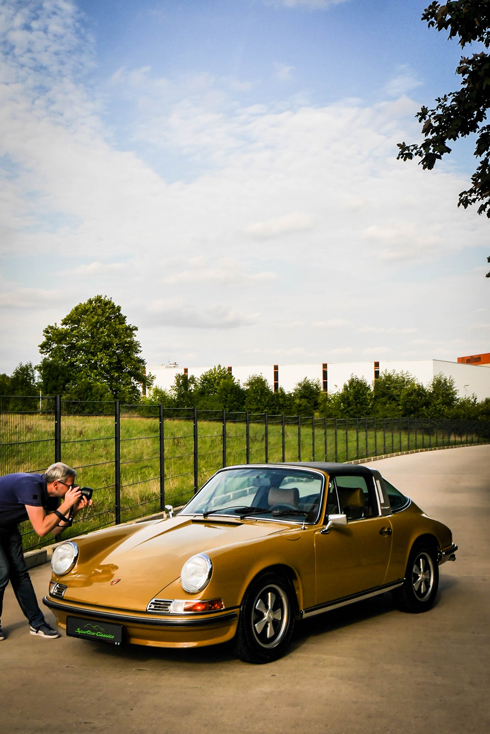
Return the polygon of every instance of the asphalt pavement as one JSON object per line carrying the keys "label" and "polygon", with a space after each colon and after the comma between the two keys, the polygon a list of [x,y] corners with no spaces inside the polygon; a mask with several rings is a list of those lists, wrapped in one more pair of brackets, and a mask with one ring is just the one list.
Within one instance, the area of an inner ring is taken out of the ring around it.
{"label": "asphalt pavement", "polygon": [[[0,734],[42,734],[46,732],[124,734],[194,734],[211,731],[215,734],[273,734],[286,731],[331,734],[489,734],[490,724],[490,446],[475,446],[395,457],[373,463],[397,488],[413,498],[427,513],[449,524],[459,549],[456,562],[441,566],[440,595],[433,610],[416,616],[396,611],[388,594],[298,623],[290,653],[278,662],[261,666],[247,665],[234,658],[229,645],[189,650],[171,650],[127,646],[121,648],[65,637],[53,641],[32,637],[9,586],[2,621],[9,638],[0,644]],[[51,571],[48,564],[30,570],[39,599],[45,594]],[[54,625],[54,617],[46,609],[46,618]]]}

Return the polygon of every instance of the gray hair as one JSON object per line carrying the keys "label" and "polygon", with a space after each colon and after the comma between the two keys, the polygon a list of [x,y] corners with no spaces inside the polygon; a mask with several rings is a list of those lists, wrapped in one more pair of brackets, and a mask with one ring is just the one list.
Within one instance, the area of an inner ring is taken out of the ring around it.
{"label": "gray hair", "polygon": [[55,481],[64,481],[66,478],[71,477],[76,478],[77,474],[76,470],[65,464],[60,462],[57,462],[48,467],[44,474],[46,483],[51,483]]}

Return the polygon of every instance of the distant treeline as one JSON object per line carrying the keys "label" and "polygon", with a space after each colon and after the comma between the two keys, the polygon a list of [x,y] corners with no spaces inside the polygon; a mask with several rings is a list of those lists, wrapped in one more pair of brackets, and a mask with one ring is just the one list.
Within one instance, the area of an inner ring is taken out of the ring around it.
{"label": "distant treeline", "polygon": [[[281,388],[274,392],[263,375],[252,375],[242,386],[225,367],[219,365],[203,373],[199,378],[178,373],[170,390],[154,387],[147,396],[139,395],[138,402],[143,405],[163,404],[166,408],[196,408],[200,410],[221,410],[279,415],[315,415],[331,418],[349,418],[373,416],[383,418],[406,417],[490,420],[490,398],[478,402],[474,395],[459,399],[453,378],[438,374],[429,385],[423,385],[407,372],[383,372],[371,386],[365,379],[352,376],[338,393],[323,393],[319,380],[302,379],[290,393]],[[35,369],[31,363],[20,363],[11,376],[0,374],[0,396],[34,396],[45,393],[42,381],[37,379]],[[93,400],[94,396],[80,389],[77,400]]]}

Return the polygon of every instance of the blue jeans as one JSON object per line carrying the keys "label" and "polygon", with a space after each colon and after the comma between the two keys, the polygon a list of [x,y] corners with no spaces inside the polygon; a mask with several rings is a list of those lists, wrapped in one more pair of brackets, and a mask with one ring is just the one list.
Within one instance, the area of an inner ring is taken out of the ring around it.
{"label": "blue jeans", "polygon": [[38,605],[36,597],[24,558],[21,535],[17,527],[12,528],[0,528],[0,619],[2,613],[4,592],[10,579],[17,600],[24,614],[29,621],[30,625],[37,628],[46,621]]}

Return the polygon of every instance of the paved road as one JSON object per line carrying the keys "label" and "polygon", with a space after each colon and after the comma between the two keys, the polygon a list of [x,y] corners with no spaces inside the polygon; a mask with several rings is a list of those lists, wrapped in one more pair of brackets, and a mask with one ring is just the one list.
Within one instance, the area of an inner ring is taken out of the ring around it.
{"label": "paved road", "polygon": [[[251,666],[234,659],[228,646],[188,651],[172,651],[135,647],[117,648],[64,637],[53,642],[32,638],[9,590],[3,619],[9,638],[0,644],[0,734],[37,734],[58,731],[68,734],[99,732],[106,734],[183,734],[210,731],[221,734],[300,732],[331,734],[488,734],[490,730],[490,619],[490,445],[424,453],[383,460],[375,464],[393,484],[412,497],[424,510],[449,524],[460,547],[457,563],[442,566],[440,599],[432,611],[418,616],[395,611],[389,594],[309,620],[299,626],[290,655],[267,666]],[[50,566],[42,566],[32,570],[32,577],[40,598],[46,591]]]}

